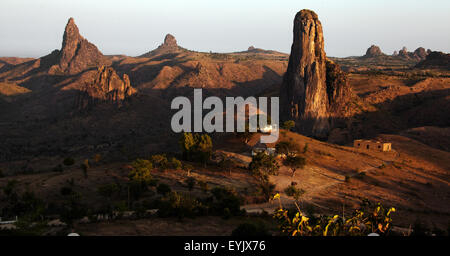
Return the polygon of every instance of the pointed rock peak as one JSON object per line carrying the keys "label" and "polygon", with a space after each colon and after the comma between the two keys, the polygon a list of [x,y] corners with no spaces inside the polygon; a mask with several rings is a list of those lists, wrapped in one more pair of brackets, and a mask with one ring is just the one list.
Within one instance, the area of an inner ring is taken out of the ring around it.
{"label": "pointed rock peak", "polygon": [[306,9],[304,9],[297,13],[295,19],[297,20],[310,19],[314,20],[318,20],[318,16],[314,11]]}
{"label": "pointed rock peak", "polygon": [[169,46],[174,47],[178,46],[177,43],[177,42],[174,36],[170,34],[167,34],[165,37],[163,46]]}
{"label": "pointed rock peak", "polygon": [[310,10],[302,10],[296,14],[294,21],[293,40],[287,70],[284,76],[283,82],[280,88],[280,118],[286,120],[292,120],[296,123],[297,131],[308,136],[313,136],[325,139],[333,126],[334,118],[341,115],[342,110],[346,103],[350,89],[347,84],[346,74],[341,71],[338,65],[327,61],[324,49],[324,42],[322,26],[318,18],[317,14]]}
{"label": "pointed rock peak", "polygon": [[89,42],[84,38],[80,35],[79,30],[73,18],[69,18],[64,32],[61,50],[60,51],[57,64],[59,67],[59,71],[72,74],[77,73],[89,68],[100,65],[103,60],[103,56],[96,46]]}
{"label": "pointed rock peak", "polygon": [[72,40],[80,38],[79,30],[73,18],[71,16],[68,21],[65,28],[63,42],[63,47],[65,42],[68,40]]}

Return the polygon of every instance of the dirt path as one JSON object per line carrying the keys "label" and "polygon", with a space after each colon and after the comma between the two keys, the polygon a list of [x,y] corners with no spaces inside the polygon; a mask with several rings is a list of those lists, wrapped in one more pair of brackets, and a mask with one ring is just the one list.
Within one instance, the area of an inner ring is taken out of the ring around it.
{"label": "dirt path", "polygon": [[[334,186],[344,183],[346,179],[346,175],[338,174],[333,175],[326,171],[316,166],[311,166],[306,168],[306,171],[325,178],[321,180],[326,183],[322,185],[310,184],[306,190],[307,191],[301,200],[301,202],[307,202],[323,209],[330,209],[314,202],[314,197],[318,194]],[[279,207],[279,202],[269,202],[267,203],[246,205],[241,207],[250,213],[260,213],[264,211],[271,213]],[[368,174],[381,168],[379,167],[391,165],[399,157],[399,153],[395,152],[395,157],[389,161],[377,158],[383,162],[376,166],[371,166],[357,172],[347,175],[350,179],[363,173]],[[273,176],[274,182],[279,187],[287,187],[289,182],[296,179],[289,176],[280,177],[278,176]],[[285,208],[293,206],[295,201],[293,198],[287,196],[280,192],[280,197],[281,203]],[[280,176],[283,171],[283,166],[280,170]],[[286,170],[285,166],[284,170]]]}

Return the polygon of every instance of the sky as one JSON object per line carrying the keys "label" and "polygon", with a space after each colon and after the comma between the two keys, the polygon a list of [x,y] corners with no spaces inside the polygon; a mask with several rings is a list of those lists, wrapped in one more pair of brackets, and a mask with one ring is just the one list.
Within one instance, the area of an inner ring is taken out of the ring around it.
{"label": "sky", "polygon": [[180,46],[192,50],[210,52],[230,52],[246,50],[250,46],[289,53],[292,42],[293,19],[296,13],[302,9],[311,9],[317,13],[322,23],[325,41],[325,50],[328,56],[342,57],[363,55],[368,47],[373,44],[380,46],[381,50],[389,55],[405,46],[411,51],[421,46],[427,49],[450,52],[450,1],[446,0],[425,1],[421,0],[344,0],[340,1],[332,0],[199,0],[67,0],[0,0],[0,56],[35,57],[43,56],[55,49],[60,49],[65,25],[69,17],[73,17],[80,30],[80,34],[96,45],[105,54],[123,54],[135,56],[148,52],[161,44],[166,34],[170,33],[175,36]]}

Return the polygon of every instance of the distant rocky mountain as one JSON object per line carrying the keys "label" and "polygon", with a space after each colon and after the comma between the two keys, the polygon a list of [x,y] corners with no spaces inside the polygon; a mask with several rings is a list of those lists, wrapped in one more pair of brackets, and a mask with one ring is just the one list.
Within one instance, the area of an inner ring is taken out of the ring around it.
{"label": "distant rocky mountain", "polygon": [[366,53],[363,57],[367,58],[378,57],[376,56],[381,56],[385,55],[378,46],[374,45],[373,45],[367,49]]}
{"label": "distant rocky mountain", "polygon": [[165,37],[163,44],[162,44],[156,49],[142,55],[139,57],[152,57],[158,55],[179,53],[182,52],[187,50],[183,48],[179,46],[178,46],[176,38],[172,35],[168,33]]}
{"label": "distant rocky mountain", "polygon": [[397,55],[394,55],[405,59],[410,59],[416,61],[421,61],[425,59],[427,55],[432,51],[430,50],[426,50],[422,47],[417,48],[414,52],[408,52],[408,51],[406,47],[404,47],[400,50],[399,50]]}
{"label": "distant rocky mountain", "polygon": [[296,128],[300,133],[321,138],[326,138],[335,123],[331,120],[341,115],[338,111],[342,109],[350,97],[351,90],[347,83],[346,75],[340,69],[338,65],[327,60],[324,48],[324,42],[321,22],[319,20],[317,14],[309,10],[302,10],[296,14],[294,21],[293,41],[287,70],[280,91],[280,114],[284,120],[293,119],[296,123]]}
{"label": "distant rocky mountain", "polygon": [[418,68],[432,68],[445,69],[450,70],[450,54],[448,54],[441,52],[440,52],[435,51],[428,54],[425,59],[420,62],[415,66]]}

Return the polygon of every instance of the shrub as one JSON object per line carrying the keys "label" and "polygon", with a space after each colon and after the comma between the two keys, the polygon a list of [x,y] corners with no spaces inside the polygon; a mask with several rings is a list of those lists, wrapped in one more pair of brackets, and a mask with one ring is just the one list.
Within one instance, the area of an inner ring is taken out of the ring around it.
{"label": "shrub", "polygon": [[181,218],[186,217],[194,217],[201,214],[203,206],[199,202],[188,195],[183,194],[174,192],[171,192],[159,201],[155,203],[158,209],[158,213],[157,213],[159,217],[177,217]]}
{"label": "shrub", "polygon": [[283,154],[287,155],[291,153],[295,153],[300,151],[300,145],[292,141],[282,141],[278,143],[277,143],[275,147],[277,153],[279,154]]}
{"label": "shrub", "polygon": [[240,213],[241,199],[237,196],[236,192],[230,189],[217,187],[211,190],[214,199],[211,208],[214,213],[225,217],[229,217],[231,215],[239,215]]}
{"label": "shrub", "polygon": [[262,152],[259,153],[252,157],[252,161],[249,165],[249,169],[253,171],[253,175],[260,180],[265,181],[269,180],[268,179],[268,175],[277,175],[279,167],[275,158],[275,157],[266,154]]}
{"label": "shrub", "polygon": [[169,164],[170,168],[177,170],[181,169],[182,168],[182,164],[181,161],[180,161],[174,157],[173,156],[170,160]]}
{"label": "shrub", "polygon": [[259,188],[260,192],[266,201],[268,201],[274,194],[275,184],[272,183],[268,181],[261,181],[259,185]]}
{"label": "shrub", "polygon": [[306,160],[304,157],[298,156],[288,155],[283,161],[283,165],[289,167],[292,173],[292,176],[293,178],[297,169],[303,169],[306,164]]}
{"label": "shrub", "polygon": [[282,127],[283,129],[290,130],[294,127],[295,127],[295,122],[292,120],[287,121],[283,122]]}
{"label": "shrub", "polygon": [[303,189],[296,188],[295,186],[291,185],[290,185],[283,191],[287,194],[286,195],[293,197],[297,202],[299,199],[305,192]]}
{"label": "shrub", "polygon": [[164,196],[171,192],[171,190],[170,186],[164,183],[162,183],[157,186],[157,193],[158,193]]}
{"label": "shrub", "polygon": [[73,165],[75,162],[75,160],[73,158],[69,157],[68,157],[64,159],[63,162],[64,165],[69,166]]}
{"label": "shrub", "polygon": [[166,156],[167,155],[161,154],[157,154],[159,155],[153,155],[150,160],[154,167],[157,168],[162,169],[160,170],[165,170],[169,168],[169,162]]}

